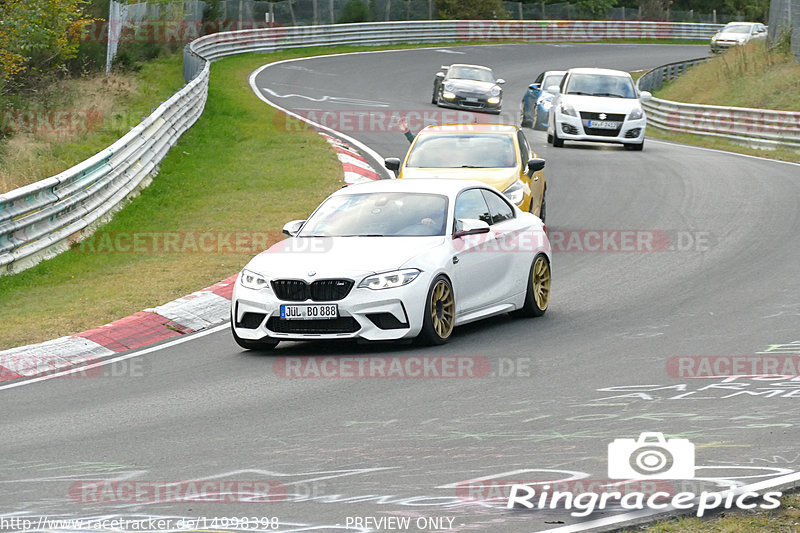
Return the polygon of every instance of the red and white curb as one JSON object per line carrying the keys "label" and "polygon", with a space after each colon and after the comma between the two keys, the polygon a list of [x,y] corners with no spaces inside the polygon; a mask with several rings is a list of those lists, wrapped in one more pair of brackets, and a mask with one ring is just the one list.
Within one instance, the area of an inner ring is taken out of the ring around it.
{"label": "red and white curb", "polygon": [[344,172],[344,178],[347,185],[368,181],[372,181],[382,179],[379,175],[361,154],[350,145],[326,133],[320,132],[321,135],[330,143],[336,152],[339,160],[342,164]]}
{"label": "red and white curb", "polygon": [[142,311],[102,326],[79,333],[36,344],[0,351],[0,382],[52,373],[74,366],[97,361],[101,358],[120,352],[145,346],[170,338],[197,331],[225,322],[229,318],[231,297],[236,274],[209,287],[160,306]]}
{"label": "red and white curb", "polygon": [[[88,363],[123,351],[144,347],[167,339],[202,330],[229,320],[232,293],[236,274],[211,286],[160,306],[144,310],[105,325],[76,334],[36,344],[0,351],[0,382],[52,373],[71,367]],[[361,182],[381,179],[364,157],[350,145],[325,133],[321,133],[333,147],[343,167],[345,181],[348,185]]]}

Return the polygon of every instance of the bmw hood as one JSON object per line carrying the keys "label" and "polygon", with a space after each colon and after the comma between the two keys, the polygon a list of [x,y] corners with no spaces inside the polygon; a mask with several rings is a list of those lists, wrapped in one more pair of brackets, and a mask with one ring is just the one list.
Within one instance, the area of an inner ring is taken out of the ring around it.
{"label": "bmw hood", "polygon": [[330,278],[351,278],[357,283],[365,276],[375,273],[391,271],[404,267],[407,262],[444,242],[445,236],[422,237],[319,237],[289,238],[277,243],[251,260],[245,268],[271,278],[303,279],[307,281]]}
{"label": "bmw hood", "polygon": [[517,167],[502,168],[413,168],[405,167],[402,171],[402,178],[430,178],[463,179],[478,181],[492,186],[502,192],[516,181],[519,177],[520,173]]}
{"label": "bmw hood", "polygon": [[578,95],[564,95],[561,101],[572,105],[577,111],[598,112],[628,114],[635,109],[641,108],[638,98],[627,98],[605,97]]}
{"label": "bmw hood", "polygon": [[458,92],[465,92],[474,93],[489,94],[492,88],[498,84],[495,83],[472,80],[456,79],[451,80],[444,81],[444,86],[452,85],[454,90]]}

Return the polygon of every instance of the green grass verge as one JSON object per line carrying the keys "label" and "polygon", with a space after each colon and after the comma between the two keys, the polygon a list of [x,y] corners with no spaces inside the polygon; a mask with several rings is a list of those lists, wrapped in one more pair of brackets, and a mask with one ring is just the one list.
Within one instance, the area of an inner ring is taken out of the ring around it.
{"label": "green grass verge", "polygon": [[302,55],[297,53],[267,55],[243,55],[213,64],[208,102],[202,116],[170,151],[153,183],[96,234],[95,247],[78,245],[66,253],[16,275],[0,277],[0,348],[6,348],[79,332],[184,295],[235,273],[256,253],[248,249],[225,253],[194,252],[190,245],[177,248],[185,253],[140,253],[112,251],[100,246],[103,235],[110,235],[124,246],[135,234],[189,232],[208,234],[239,232],[245,234],[270,232],[275,241],[285,220],[304,217],[333,190],[343,185],[341,164],[323,138],[311,130],[285,133],[275,110],[255,97],[246,80],[253,70],[266,62]]}
{"label": "green grass verge", "polygon": [[[653,94],[658,98],[685,103],[797,111],[800,107],[800,66],[788,49],[788,44],[782,41],[769,50],[763,42],[752,42],[742,47],[735,47],[705,63],[697,65]],[[800,151],[785,147],[774,149],[757,148],[726,138],[661,130],[651,125],[646,132],[649,137],[714,149],[792,162],[800,162]],[[637,80],[643,72],[631,73]]]}
{"label": "green grass verge", "polygon": [[[761,511],[757,510],[720,513],[705,518],[685,517],[658,522],[649,526],[635,529],[639,533],[737,533],[796,532],[800,531],[800,494],[794,493],[781,497],[781,505],[778,509],[770,511]],[[625,530],[631,532],[635,530]]]}
{"label": "green grass verge", "polygon": [[647,137],[700,147],[725,151],[790,162],[800,163],[800,151],[789,148],[765,149],[750,147],[728,139],[686,133],[682,133],[658,129],[650,124],[647,129]]}
{"label": "green grass verge", "polygon": [[62,81],[39,101],[22,101],[17,97],[0,100],[0,110],[8,106],[50,116],[54,113],[75,113],[77,125],[53,130],[45,125],[38,125],[29,131],[23,121],[9,121],[8,113],[0,125],[0,129],[11,129],[12,135],[0,141],[0,192],[11,190],[56,174],[86,159],[110,145],[137,124],[184,85],[181,69],[182,55],[170,55],[143,64],[137,72],[112,73],[108,78],[100,74]]}
{"label": "green grass verge", "polygon": [[735,47],[705,63],[696,66],[655,93],[658,98],[688,103],[795,111],[800,111],[800,66],[787,46],[777,46],[769,50],[763,41],[754,41],[745,46]]}

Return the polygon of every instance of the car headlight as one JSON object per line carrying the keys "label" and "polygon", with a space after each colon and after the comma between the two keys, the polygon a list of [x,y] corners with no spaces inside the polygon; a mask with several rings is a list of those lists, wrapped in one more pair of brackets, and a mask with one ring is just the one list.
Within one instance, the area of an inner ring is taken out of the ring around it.
{"label": "car headlight", "polygon": [[577,114],[574,108],[574,107],[567,103],[563,102],[560,105],[560,111],[562,114],[570,116],[577,117]]}
{"label": "car headlight", "polygon": [[359,283],[358,287],[376,290],[399,287],[407,284],[413,281],[421,272],[417,269],[404,269],[395,271],[372,275],[365,278]]}
{"label": "car headlight", "polygon": [[266,277],[255,272],[243,268],[240,279],[241,285],[248,289],[259,290],[269,287],[269,282]]}
{"label": "car headlight", "polygon": [[490,91],[491,96],[498,96],[500,95],[501,91],[500,87],[496,86],[493,86]]}
{"label": "car headlight", "polygon": [[453,83],[447,82],[449,83],[445,83],[444,88],[445,91],[453,92],[455,88]]}
{"label": "car headlight", "polygon": [[629,120],[638,120],[642,118],[643,116],[643,112],[641,108],[635,108],[629,115]]}
{"label": "car headlight", "polygon": [[493,96],[487,99],[488,104],[489,103],[492,104],[496,104],[500,103],[500,97],[498,96]]}
{"label": "car headlight", "polygon": [[449,99],[453,99],[455,98],[455,94],[453,92],[449,91],[444,91],[442,94],[443,98]]}
{"label": "car headlight", "polygon": [[525,193],[525,189],[524,185],[521,180],[518,179],[510,186],[503,191],[503,194],[514,204],[519,206],[522,202],[524,198]]}
{"label": "car headlight", "polygon": [[747,41],[747,37],[740,37],[739,39],[738,37],[738,42],[741,43],[745,43]]}

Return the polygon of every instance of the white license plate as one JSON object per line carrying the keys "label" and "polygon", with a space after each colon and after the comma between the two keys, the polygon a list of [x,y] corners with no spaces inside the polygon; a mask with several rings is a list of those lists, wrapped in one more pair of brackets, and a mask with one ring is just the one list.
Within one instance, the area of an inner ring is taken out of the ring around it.
{"label": "white license plate", "polygon": [[588,120],[588,127],[599,129],[618,129],[618,123],[614,121],[602,121]]}
{"label": "white license plate", "polygon": [[472,103],[476,103],[480,100],[478,98],[472,97],[467,97],[466,96],[465,101]]}
{"label": "white license plate", "polygon": [[280,305],[280,318],[288,320],[332,319],[338,317],[338,306],[335,304],[327,304],[323,305]]}

